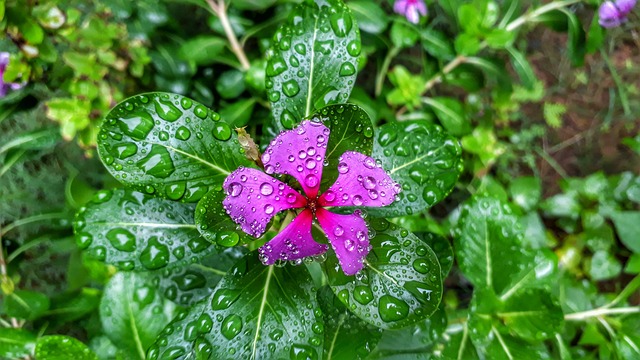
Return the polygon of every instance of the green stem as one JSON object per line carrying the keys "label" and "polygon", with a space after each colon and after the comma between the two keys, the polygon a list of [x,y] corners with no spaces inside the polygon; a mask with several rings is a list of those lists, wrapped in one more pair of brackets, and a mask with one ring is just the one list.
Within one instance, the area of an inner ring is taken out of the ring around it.
{"label": "green stem", "polygon": [[62,219],[66,218],[66,213],[48,213],[46,214],[42,214],[29,217],[17,220],[0,230],[0,237],[5,235],[12,230],[18,227],[35,222],[47,220],[58,219]]}
{"label": "green stem", "polygon": [[613,65],[610,59],[606,53],[604,49],[601,49],[601,55],[609,70],[618,90],[623,109],[625,116],[630,116],[631,114],[628,97],[622,81],[616,69]]}
{"label": "green stem", "polygon": [[508,24],[505,29],[509,31],[512,31],[523,25],[527,22],[533,20],[539,16],[545,13],[562,8],[566,7],[573,4],[581,2],[581,0],[567,0],[561,1],[553,2],[546,4],[538,8],[519,17],[513,21]]}
{"label": "green stem", "polygon": [[563,177],[563,179],[567,179],[569,177],[565,170],[560,166],[560,164],[543,150],[537,149],[535,149],[536,153],[546,161],[557,173]]}
{"label": "green stem", "polygon": [[620,302],[625,300],[639,288],[640,288],[640,275],[638,275],[631,281],[627,285],[613,301],[606,305],[601,308],[610,308],[614,306]]}
{"label": "green stem", "polygon": [[386,55],[376,79],[375,90],[375,96],[378,97],[381,93],[388,70],[391,62],[394,57],[399,53],[400,49],[399,47],[393,46]]}
{"label": "green stem", "polygon": [[225,0],[218,0],[217,3],[213,0],[206,0],[213,13],[219,18],[228,40],[230,44],[231,51],[235,54],[239,61],[243,71],[247,71],[250,67],[250,64],[242,47],[239,43],[229,20]]}
{"label": "green stem", "polygon": [[563,317],[567,321],[583,321],[591,318],[612,315],[614,315],[640,313],[640,307],[635,307],[629,307],[613,308],[609,309],[604,307],[587,311],[568,314]]}

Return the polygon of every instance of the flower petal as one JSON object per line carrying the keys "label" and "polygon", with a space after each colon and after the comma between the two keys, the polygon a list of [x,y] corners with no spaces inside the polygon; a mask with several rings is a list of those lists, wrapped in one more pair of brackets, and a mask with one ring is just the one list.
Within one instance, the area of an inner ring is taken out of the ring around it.
{"label": "flower petal", "polygon": [[319,189],[328,138],[330,130],[320,122],[313,122],[306,120],[294,129],[282,132],[271,142],[262,157],[266,172],[270,174],[274,173],[290,175],[297,179],[308,198],[315,199]]}
{"label": "flower petal", "polygon": [[632,11],[636,4],[637,0],[617,0],[615,3],[620,12],[626,16],[627,15]]}
{"label": "flower petal", "polygon": [[380,167],[376,163],[374,159],[358,152],[349,151],[340,156],[338,167],[339,176],[334,184],[320,196],[318,203],[322,206],[357,206],[380,207],[388,205],[394,201],[396,196],[401,190],[400,185],[393,181],[387,173]]}
{"label": "flower petal", "polygon": [[259,249],[260,258],[264,265],[270,265],[279,260],[293,260],[302,259],[306,257],[319,255],[327,251],[327,245],[317,243],[313,239],[311,231],[313,215],[310,209],[305,209],[281,232]]}
{"label": "flower petal", "polygon": [[407,6],[408,6],[409,0],[396,0],[394,4],[394,12],[403,15],[405,15]]}
{"label": "flower petal", "polygon": [[342,215],[336,214],[322,208],[318,208],[316,212],[316,216],[321,226],[328,238],[335,252],[341,267],[346,275],[354,275],[364,267],[363,262],[370,250],[368,232],[364,218],[354,214],[348,215]]}
{"label": "flower petal", "polygon": [[240,167],[229,175],[225,180],[223,187],[227,194],[223,202],[224,208],[234,222],[240,225],[245,232],[253,236],[258,237],[264,233],[267,225],[273,216],[282,210],[305,207],[307,200],[291,187],[276,179],[256,169]]}
{"label": "flower petal", "polygon": [[599,22],[601,26],[606,27],[611,27],[618,26],[621,22],[620,20],[624,17],[614,3],[610,1],[606,1],[600,6],[599,11]]}

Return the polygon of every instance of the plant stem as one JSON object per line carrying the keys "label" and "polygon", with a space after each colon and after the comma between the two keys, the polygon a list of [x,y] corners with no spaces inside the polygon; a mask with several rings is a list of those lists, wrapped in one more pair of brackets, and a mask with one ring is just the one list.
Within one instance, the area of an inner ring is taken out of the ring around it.
{"label": "plant stem", "polygon": [[375,95],[376,97],[380,96],[384,82],[387,73],[392,59],[398,54],[401,49],[399,47],[393,46],[389,51],[384,59],[383,63],[376,79],[375,88]]}
{"label": "plant stem", "polygon": [[616,69],[613,65],[609,58],[604,49],[601,49],[601,55],[604,61],[609,69],[611,76],[615,83],[619,94],[625,116],[630,116],[631,112],[628,99],[627,94],[625,90],[624,85]]}
{"label": "plant stem", "polygon": [[227,13],[227,8],[224,0],[218,0],[217,3],[213,0],[206,0],[212,11],[220,20],[231,47],[231,51],[236,55],[241,65],[242,70],[246,71],[250,68],[250,64],[242,47],[239,43],[229,20]]}
{"label": "plant stem", "polygon": [[[0,285],[6,284],[12,281],[8,276],[4,254],[4,251],[2,241],[3,241],[2,236],[3,232],[0,226]],[[15,328],[19,328],[20,326],[16,318],[10,317],[11,326]],[[0,293],[4,293],[4,291],[0,291]]]}
{"label": "plant stem", "polygon": [[523,25],[527,22],[532,20],[541,15],[548,12],[562,8],[577,3],[581,2],[583,0],[567,0],[563,1],[551,2],[536,9],[517,18],[513,21],[508,24],[505,28],[508,31],[512,31]]}
{"label": "plant stem", "polygon": [[640,287],[640,275],[637,275],[634,279],[630,281],[627,285],[618,295],[615,299],[608,304],[601,308],[610,308],[614,306],[620,302],[625,300],[634,292]]}
{"label": "plant stem", "polygon": [[445,65],[441,72],[438,73],[426,82],[422,92],[423,94],[427,92],[434,86],[442,81],[443,77],[452,71],[458,66],[466,61],[466,57],[462,55],[455,56],[455,58]]}
{"label": "plant stem", "polygon": [[563,179],[567,179],[569,177],[565,170],[560,166],[560,164],[543,149],[535,149],[535,152],[551,166]]}
{"label": "plant stem", "polygon": [[565,315],[564,319],[567,321],[583,321],[595,317],[600,317],[610,315],[623,314],[640,313],[640,307],[636,307],[608,308],[603,307],[597,309],[574,313]]}

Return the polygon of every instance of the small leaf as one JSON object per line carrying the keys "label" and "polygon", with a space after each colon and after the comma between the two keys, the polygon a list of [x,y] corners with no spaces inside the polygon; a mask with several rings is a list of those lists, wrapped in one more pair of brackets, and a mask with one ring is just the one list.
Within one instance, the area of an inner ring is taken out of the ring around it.
{"label": "small leaf", "polygon": [[431,107],[445,129],[454,136],[462,136],[471,132],[471,124],[468,118],[461,102],[455,99],[446,97],[426,98],[426,97],[421,100]]}
{"label": "small leaf", "polygon": [[376,137],[372,156],[381,161],[382,168],[388,171],[393,180],[402,185],[402,190],[393,204],[382,208],[371,208],[367,210],[373,216],[394,216],[410,215],[424,210],[436,204],[449,194],[453,188],[462,170],[461,148],[457,140],[445,133],[440,127],[417,122],[389,123],[379,128]]}
{"label": "small leaf", "polygon": [[531,176],[529,177],[520,177],[512,180],[509,184],[509,192],[513,202],[526,211],[530,211],[533,210],[540,200],[542,195],[541,182],[539,178]]}
{"label": "small leaf", "polygon": [[178,53],[181,58],[188,61],[192,61],[199,65],[210,65],[216,62],[218,54],[224,49],[227,43],[224,39],[214,36],[205,36],[192,37],[181,45]]}
{"label": "small leaf", "polygon": [[611,214],[611,218],[615,226],[616,230],[621,242],[629,249],[635,253],[640,253],[640,227],[637,225],[640,224],[640,211],[624,211],[620,212],[615,212]]}
{"label": "small leaf", "polygon": [[445,279],[448,275],[453,265],[454,259],[453,248],[447,239],[437,234],[426,232],[419,233],[416,233],[416,236],[426,243],[433,250],[437,257],[441,268],[442,278]]}
{"label": "small leaf", "polygon": [[568,49],[569,57],[573,66],[577,67],[583,65],[586,52],[586,37],[585,32],[580,21],[574,13],[565,8],[559,8],[566,15],[568,24]]}
{"label": "small leaf", "polygon": [[220,115],[198,103],[179,95],[164,93],[149,93],[132,97],[120,103],[110,111],[102,125],[98,138],[98,151],[101,159],[113,176],[124,184],[137,190],[156,196],[184,202],[195,202],[207,193],[213,184],[221,184],[229,173],[241,165],[250,166],[249,160],[240,152],[240,148],[237,144],[237,136],[228,124],[220,120]]}
{"label": "small leaf", "polygon": [[449,60],[453,59],[455,56],[455,52],[451,43],[447,36],[443,33],[433,29],[425,29],[420,33],[423,47],[431,56],[438,58],[438,59]]}
{"label": "small leaf", "polygon": [[563,122],[562,117],[566,113],[567,109],[564,104],[556,103],[551,103],[545,102],[543,108],[543,116],[545,120],[549,126],[556,129],[561,127]]}
{"label": "small leaf", "polygon": [[171,302],[165,300],[147,274],[143,273],[132,273],[118,272],[110,281],[105,288],[100,307],[100,315],[103,331],[117,347],[126,351],[130,359],[136,358],[145,359],[145,351],[153,342],[156,337],[172,318],[174,306]]}
{"label": "small leaf", "polygon": [[230,125],[234,128],[246,126],[251,118],[256,101],[256,100],[252,98],[250,99],[243,99],[236,102],[232,104],[228,105],[222,110],[220,112],[221,117]]}
{"label": "small leaf", "polygon": [[514,69],[518,75],[521,81],[525,88],[529,89],[533,89],[538,80],[530,64],[524,55],[516,49],[512,47],[507,47],[507,51],[509,52],[511,59],[511,63]]}
{"label": "small leaf", "polygon": [[239,261],[222,280],[209,298],[178,314],[172,323],[168,325],[148,352],[148,359],[182,358],[241,359],[299,358],[304,359],[318,359],[322,353],[323,336],[322,313],[316,301],[311,278],[304,268],[288,266],[283,267],[265,266],[258,260],[257,252],[253,252]]}
{"label": "small leaf", "polygon": [[561,331],[564,323],[564,318],[562,310],[547,291],[536,289],[526,289],[517,292],[506,301],[503,307],[496,315],[512,333],[521,338],[535,342],[552,337],[557,331]]}
{"label": "small leaf", "polygon": [[419,38],[419,34],[414,26],[404,21],[396,21],[392,24],[389,37],[394,46],[398,48],[408,48],[414,46]]}
{"label": "small leaf", "polygon": [[381,330],[361,320],[351,313],[340,301],[327,285],[318,291],[318,300],[324,316],[324,346],[323,359],[365,359],[376,346],[382,334]]}
{"label": "small leaf", "polygon": [[389,19],[387,15],[377,3],[364,0],[356,0],[354,1],[349,1],[348,5],[352,12],[354,17],[358,24],[361,30],[373,34],[378,34],[384,31],[388,25]]}
{"label": "small leaf", "polygon": [[240,145],[244,151],[247,158],[258,164],[262,168],[262,162],[260,158],[260,151],[258,145],[254,141],[250,135],[246,131],[244,127],[240,128],[235,129],[238,134],[238,141]]}
{"label": "small leaf", "polygon": [[273,121],[276,132],[292,128],[303,119],[313,114],[316,110],[331,104],[346,102],[353,87],[358,67],[358,58],[361,52],[361,47],[358,27],[348,7],[340,0],[317,0],[315,4],[304,3],[296,7],[291,14],[287,23],[282,25],[274,37],[273,47],[267,52],[267,93],[272,106]]}
{"label": "small leaf", "polygon": [[7,316],[21,319],[32,320],[36,319],[43,315],[49,308],[50,304],[49,298],[44,294],[32,291],[22,290],[17,290],[5,296],[4,306],[4,310]]}
{"label": "small leaf", "polygon": [[620,275],[622,269],[622,265],[618,259],[615,256],[604,250],[600,250],[595,252],[591,259],[589,271],[592,280],[596,281],[600,281],[614,278]]}
{"label": "small leaf", "polygon": [[66,360],[70,359],[79,360],[98,360],[98,357],[84,344],[78,340],[69,336],[57,335],[51,335],[39,338],[35,350],[35,357],[39,360]]}
{"label": "small leaf", "polygon": [[36,340],[36,336],[30,332],[22,329],[8,328],[0,328],[0,358],[15,359],[26,357],[32,354],[35,347]]}
{"label": "small leaf", "polygon": [[340,300],[359,318],[380,328],[387,329],[397,329],[417,323],[429,317],[438,307],[442,294],[442,280],[440,267],[435,254],[427,244],[411,233],[383,219],[372,219],[369,225],[376,231],[376,236],[370,239],[373,248],[367,257],[364,269],[354,277],[344,275],[338,264],[337,258],[329,257],[323,266],[327,274],[329,284]]}
{"label": "small leaf", "polygon": [[185,265],[196,259],[216,252],[215,248],[207,241],[200,237],[194,221],[194,206],[155,198],[144,194],[129,190],[116,189],[112,191],[106,190],[97,193],[92,201],[76,215],[75,227],[76,243],[82,249],[87,249],[87,253],[93,258],[116,266],[124,270],[132,270],[143,271],[159,269],[168,266],[172,267]]}

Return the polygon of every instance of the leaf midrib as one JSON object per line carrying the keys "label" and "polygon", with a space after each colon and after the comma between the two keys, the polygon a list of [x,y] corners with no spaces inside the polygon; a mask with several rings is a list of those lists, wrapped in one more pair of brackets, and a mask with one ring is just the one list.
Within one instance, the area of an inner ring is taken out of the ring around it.
{"label": "leaf midrib", "polygon": [[307,97],[305,111],[305,117],[309,116],[311,112],[311,101],[313,90],[313,82],[315,62],[315,44],[318,31],[318,22],[320,17],[318,14],[315,19],[313,30],[313,37],[311,43],[311,52],[309,72],[309,78],[307,86]]}

